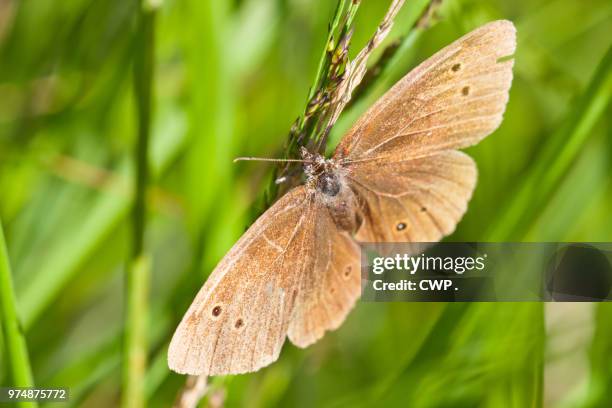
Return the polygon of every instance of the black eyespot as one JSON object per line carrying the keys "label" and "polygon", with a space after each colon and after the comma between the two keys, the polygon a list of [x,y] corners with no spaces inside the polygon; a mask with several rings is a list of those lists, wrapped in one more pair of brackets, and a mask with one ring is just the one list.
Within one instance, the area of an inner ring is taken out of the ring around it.
{"label": "black eyespot", "polygon": [[221,314],[222,310],[220,306],[215,306],[212,310],[212,314],[214,317],[218,317]]}
{"label": "black eyespot", "polygon": [[235,323],[235,327],[236,329],[240,329],[244,324],[243,320],[241,319],[237,319]]}
{"label": "black eyespot", "polygon": [[470,91],[470,90],[469,86],[465,86],[464,88],[463,86],[461,93],[462,91],[462,95],[466,96],[469,95]]}
{"label": "black eyespot", "polygon": [[404,230],[407,226],[405,223],[401,222],[397,224],[396,228],[399,232],[400,231]]}
{"label": "black eyespot", "polygon": [[461,68],[461,64],[459,63],[457,63],[455,64],[451,67],[451,69],[454,73],[455,72],[459,71]]}

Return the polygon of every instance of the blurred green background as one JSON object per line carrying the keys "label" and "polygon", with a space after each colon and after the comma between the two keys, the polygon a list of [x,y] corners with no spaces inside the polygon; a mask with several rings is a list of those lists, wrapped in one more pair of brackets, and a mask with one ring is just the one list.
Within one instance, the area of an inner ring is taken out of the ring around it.
{"label": "blurred green background", "polygon": [[[133,161],[137,125],[131,69],[137,46],[133,25],[140,6],[133,0],[0,1],[0,216],[5,230],[14,277],[19,312],[26,335],[36,385],[71,387],[70,406],[108,407],[119,404],[123,313],[123,275],[130,252]],[[166,350],[170,336],[206,276],[252,220],[253,208],[266,186],[271,168],[264,163],[231,163],[239,155],[279,157],[292,121],[303,111],[336,2],[329,0],[174,0],[162,2],[155,22],[155,76],[146,249],[152,260],[146,400],[150,406],[170,406],[185,378],[167,371]],[[287,343],[278,362],[254,374],[214,379],[209,395],[228,406],[295,406],[526,407],[612,407],[612,308],[605,304],[383,304],[361,303],[340,329],[304,351]],[[432,53],[482,23],[502,17],[514,21],[518,30],[515,76],[505,120],[499,130],[469,151],[478,163],[480,178],[470,209],[450,240],[535,241],[612,241],[612,136],[610,98],[612,91],[612,3],[608,0],[445,0],[430,27],[412,33],[392,66],[367,95],[347,111],[334,130],[332,146],[361,111],[395,81]],[[387,9],[389,1],[364,0],[356,17],[352,56],[363,45]],[[428,1],[408,1],[398,18],[389,39],[405,34]],[[6,354],[1,347],[0,384],[10,384]]]}

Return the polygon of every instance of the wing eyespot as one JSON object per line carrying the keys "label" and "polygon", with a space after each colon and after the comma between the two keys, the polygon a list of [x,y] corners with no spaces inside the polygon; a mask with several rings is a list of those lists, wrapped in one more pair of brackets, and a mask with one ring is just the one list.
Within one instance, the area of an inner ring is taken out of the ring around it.
{"label": "wing eyespot", "polygon": [[407,227],[406,223],[402,222],[399,222],[396,226],[396,230],[398,231],[402,231],[406,229]]}
{"label": "wing eyespot", "polygon": [[239,330],[240,329],[243,327],[244,327],[244,322],[242,318],[238,318],[240,319],[237,319],[234,325],[235,329]]}
{"label": "wing eyespot", "polygon": [[464,86],[461,91],[462,95],[464,96],[468,96],[470,92],[470,87],[468,86]]}
{"label": "wing eyespot", "polygon": [[222,307],[219,305],[217,305],[213,307],[211,311],[211,316],[214,318],[216,318],[220,316],[222,312]]}
{"label": "wing eyespot", "polygon": [[349,265],[345,268],[344,273],[344,277],[347,278],[349,277],[352,271],[352,265]]}
{"label": "wing eyespot", "polygon": [[461,68],[462,67],[460,63],[458,63],[454,64],[451,68],[451,71],[456,72],[458,72]]}

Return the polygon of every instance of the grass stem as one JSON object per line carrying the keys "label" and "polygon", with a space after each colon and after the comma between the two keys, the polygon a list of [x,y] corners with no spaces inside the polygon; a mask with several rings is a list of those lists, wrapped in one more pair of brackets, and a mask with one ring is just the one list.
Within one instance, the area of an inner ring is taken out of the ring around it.
{"label": "grass stem", "polygon": [[133,76],[138,124],[138,136],[134,155],[136,166],[136,177],[133,215],[133,241],[132,256],[128,264],[125,281],[126,299],[124,346],[122,396],[122,407],[141,407],[145,405],[144,395],[147,348],[148,293],[150,276],[150,265],[144,246],[146,218],[146,194],[149,178],[148,159],[150,136],[152,100],[152,91],[154,56],[154,34],[155,12],[142,1],[139,13],[136,37],[136,53]]}
{"label": "grass stem", "polygon": [[[19,387],[32,387],[34,384],[25,337],[18,317],[12,275],[3,229],[0,221],[0,314],[10,370],[13,385]],[[37,403],[22,403],[17,406],[28,407],[36,407]]]}
{"label": "grass stem", "polygon": [[335,10],[334,15],[330,24],[327,39],[322,51],[322,53],[311,89],[308,96],[308,102],[312,99],[318,90],[325,74],[326,67],[329,61],[329,52],[330,44],[332,44],[334,32],[336,31],[341,19],[342,13],[345,7],[345,0],[339,0]]}

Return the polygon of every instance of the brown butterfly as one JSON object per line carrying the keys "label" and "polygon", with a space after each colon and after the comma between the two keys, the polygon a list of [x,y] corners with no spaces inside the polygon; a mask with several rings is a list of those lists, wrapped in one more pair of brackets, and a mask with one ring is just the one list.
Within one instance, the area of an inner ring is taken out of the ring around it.
{"label": "brown butterfly", "polygon": [[455,150],[476,144],[499,126],[507,101],[512,78],[513,59],[509,58],[515,51],[515,28],[510,21],[495,21],[476,29],[435,54],[403,78],[363,115],[341,141],[330,160],[302,149],[306,182],[285,194],[253,224],[220,262],[198,294],[175,332],[169,348],[169,367],[176,372],[197,375],[223,375],[255,371],[277,360],[286,336],[298,347],[306,347],[321,338],[325,331],[338,328],[360,295],[360,254],[357,242],[434,242],[451,233],[465,212],[476,182],[477,168],[470,156]]}

